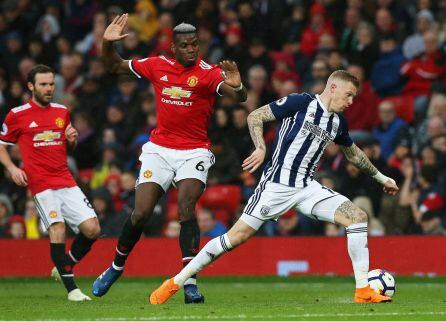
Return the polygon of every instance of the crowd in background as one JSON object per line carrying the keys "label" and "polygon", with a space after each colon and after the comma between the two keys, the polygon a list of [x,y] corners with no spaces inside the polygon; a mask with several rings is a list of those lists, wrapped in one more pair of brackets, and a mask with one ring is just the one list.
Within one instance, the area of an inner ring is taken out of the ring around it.
{"label": "crowd in background", "polygon": [[[446,177],[446,0],[440,0],[238,0],[100,0],[3,0],[0,7],[0,123],[11,108],[24,104],[31,97],[26,88],[26,75],[35,64],[47,64],[56,70],[56,90],[53,101],[66,105],[70,109],[72,125],[79,131],[79,144],[68,160],[70,169],[96,210],[105,237],[118,236],[123,223],[132,210],[140,149],[157,123],[154,95],[150,82],[131,76],[116,76],[109,74],[100,58],[102,37],[106,27],[117,14],[129,13],[128,36],[115,46],[124,59],[160,55],[171,56],[172,28],[183,21],[197,26],[201,58],[214,65],[223,59],[236,60],[248,93],[247,103],[237,104],[226,96],[217,99],[209,133],[217,163],[209,171],[208,188],[210,193],[229,185],[236,186],[238,201],[225,216],[219,215],[212,201],[198,207],[197,218],[203,235],[212,237],[222,234],[236,220],[257,184],[261,171],[252,175],[241,170],[241,163],[253,150],[246,119],[251,111],[271,101],[295,92],[321,93],[328,75],[334,70],[346,69],[360,79],[361,87],[353,105],[345,111],[352,137],[380,171],[395,179],[400,188],[398,196],[386,196],[379,185],[346,161],[338,146],[331,144],[324,154],[317,176],[321,183],[345,195],[370,214],[370,235],[418,234],[444,234],[446,223],[445,191]],[[37,239],[46,236],[39,228],[37,210],[28,191],[13,184],[6,169],[2,168],[0,175],[0,237]],[[333,225],[315,221],[291,210],[277,222],[268,222],[258,234],[265,236],[323,235],[332,236],[343,235],[344,231]],[[145,230],[145,236],[178,237],[180,227],[175,216],[174,195],[171,191],[160,203]],[[279,124],[271,123],[265,127],[265,140],[270,147]],[[14,162],[19,165],[22,160],[17,145],[8,149]]]}

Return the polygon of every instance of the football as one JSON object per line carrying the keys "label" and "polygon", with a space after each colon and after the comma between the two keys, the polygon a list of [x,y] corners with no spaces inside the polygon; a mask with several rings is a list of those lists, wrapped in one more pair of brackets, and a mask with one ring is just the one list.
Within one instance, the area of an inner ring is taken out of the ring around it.
{"label": "football", "polygon": [[385,295],[391,297],[395,294],[396,289],[395,280],[393,276],[388,272],[382,269],[376,269],[368,272],[368,282],[371,288],[380,294]]}

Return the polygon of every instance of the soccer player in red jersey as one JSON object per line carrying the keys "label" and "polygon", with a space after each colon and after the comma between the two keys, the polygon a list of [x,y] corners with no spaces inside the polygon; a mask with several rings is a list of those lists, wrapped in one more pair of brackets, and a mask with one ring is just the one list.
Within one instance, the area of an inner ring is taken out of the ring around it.
{"label": "soccer player in red jersey", "polygon": [[[78,133],[71,124],[68,110],[65,106],[51,102],[55,88],[54,75],[53,69],[44,65],[37,65],[28,74],[28,87],[32,94],[32,98],[24,105],[11,109],[4,121],[0,135],[0,162],[6,167],[15,183],[21,186],[27,186],[33,195],[40,216],[42,227],[49,232],[51,258],[55,266],[51,275],[61,279],[68,292],[68,299],[72,301],[86,301],[91,299],[80,291],[74,281],[73,268],[90,250],[92,245],[98,237],[100,232],[99,222],[93,209],[88,200],[79,188],[68,169],[67,162],[67,148],[74,148],[77,142]],[[11,159],[5,146],[18,144],[23,160],[23,169],[16,166]],[[76,236],[69,252],[65,254],[65,221],[77,235]]]}
{"label": "soccer player in red jersey", "polygon": [[[106,30],[103,37],[103,57],[109,71],[119,74],[132,74],[139,78],[145,78],[151,81],[155,90],[157,114],[157,128],[152,131],[149,142],[144,145],[140,159],[142,164],[136,189],[135,209],[124,226],[116,248],[115,258],[112,264],[93,284],[93,295],[103,296],[122,273],[126,259],[141,236],[143,227],[152,214],[156,204],[173,182],[178,189],[178,200],[179,218],[181,223],[180,244],[184,266],[199,252],[200,232],[195,216],[195,205],[204,190],[208,171],[214,162],[214,156],[209,150],[210,143],[207,132],[216,94],[229,96],[242,103],[247,97],[247,92],[244,87],[236,64],[231,61],[222,61],[219,66],[209,65],[198,57],[199,48],[196,27],[183,23],[174,28],[172,49],[175,59],[171,59],[161,56],[142,59],[123,60],[113,48],[113,43],[127,37],[123,32],[128,18],[126,14],[116,17]],[[204,298],[198,290],[196,284],[196,277],[193,276],[185,282],[185,303],[204,303]]]}

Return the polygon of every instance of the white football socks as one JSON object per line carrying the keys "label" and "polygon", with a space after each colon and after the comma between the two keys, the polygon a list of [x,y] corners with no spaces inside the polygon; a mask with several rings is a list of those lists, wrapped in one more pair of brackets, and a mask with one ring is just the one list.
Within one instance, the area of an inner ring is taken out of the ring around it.
{"label": "white football socks", "polygon": [[185,282],[193,275],[197,273],[225,252],[231,251],[232,247],[229,241],[227,234],[224,234],[209,241],[195,257],[183,268],[181,272],[174,277],[174,283],[183,288]]}
{"label": "white football socks", "polygon": [[348,244],[348,252],[352,262],[356,284],[356,288],[362,288],[368,286],[368,276],[367,278],[369,267],[369,253],[367,239],[367,223],[355,223],[357,224],[352,224],[346,228]]}

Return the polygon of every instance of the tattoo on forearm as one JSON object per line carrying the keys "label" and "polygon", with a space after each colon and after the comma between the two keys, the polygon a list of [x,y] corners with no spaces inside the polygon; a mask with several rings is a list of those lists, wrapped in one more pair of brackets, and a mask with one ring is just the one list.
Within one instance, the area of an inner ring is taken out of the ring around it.
{"label": "tattoo on forearm", "polygon": [[378,173],[378,171],[376,168],[362,150],[354,144],[353,145],[349,147],[341,146],[341,149],[345,155],[347,159],[348,160],[356,166],[363,172],[368,175],[372,176]]}
{"label": "tattoo on forearm", "polygon": [[251,137],[256,148],[266,151],[266,147],[265,142],[263,136],[263,123],[270,121],[275,120],[274,114],[272,112],[269,106],[264,106],[250,113],[248,117],[248,125]]}

